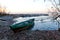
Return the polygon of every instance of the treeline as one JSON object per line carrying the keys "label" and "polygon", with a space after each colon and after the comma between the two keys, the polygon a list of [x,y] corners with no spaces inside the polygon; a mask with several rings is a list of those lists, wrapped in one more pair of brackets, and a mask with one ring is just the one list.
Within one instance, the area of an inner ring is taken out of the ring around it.
{"label": "treeline", "polygon": [[40,16],[48,16],[48,14],[6,14],[9,16],[13,16],[14,18],[17,17],[29,17]]}

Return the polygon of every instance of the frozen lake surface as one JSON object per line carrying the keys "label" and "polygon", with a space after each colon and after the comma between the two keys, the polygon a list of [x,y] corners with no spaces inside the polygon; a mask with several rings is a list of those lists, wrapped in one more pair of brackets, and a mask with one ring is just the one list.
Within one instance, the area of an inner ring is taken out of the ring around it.
{"label": "frozen lake surface", "polygon": [[14,21],[18,21],[15,23],[17,23],[30,19],[34,18],[36,20],[34,21],[35,23],[32,29],[30,30],[58,30],[58,23],[55,19],[53,22],[52,18],[51,18],[47,16],[41,16],[37,17],[24,17],[26,18],[21,17],[13,19]]}

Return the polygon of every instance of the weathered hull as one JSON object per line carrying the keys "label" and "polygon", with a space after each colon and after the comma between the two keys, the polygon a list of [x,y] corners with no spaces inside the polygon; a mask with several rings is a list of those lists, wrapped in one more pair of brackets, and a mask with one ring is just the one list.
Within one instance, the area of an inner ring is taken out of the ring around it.
{"label": "weathered hull", "polygon": [[19,32],[19,31],[31,29],[34,25],[34,22],[33,24],[22,28],[13,29],[14,32]]}
{"label": "weathered hull", "polygon": [[26,29],[33,26],[34,24],[34,19],[30,19],[28,20],[27,20],[23,22],[12,25],[9,27],[14,31],[25,30]]}

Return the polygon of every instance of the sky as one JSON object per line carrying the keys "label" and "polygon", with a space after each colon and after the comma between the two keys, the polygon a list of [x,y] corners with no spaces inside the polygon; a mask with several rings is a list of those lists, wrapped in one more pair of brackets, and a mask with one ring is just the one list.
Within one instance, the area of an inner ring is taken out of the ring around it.
{"label": "sky", "polygon": [[52,6],[50,2],[48,1],[44,3],[44,0],[0,0],[0,5],[5,6],[6,7],[8,11],[13,12],[26,13],[39,13],[44,12],[48,12],[48,9],[47,8],[51,9],[49,8]]}

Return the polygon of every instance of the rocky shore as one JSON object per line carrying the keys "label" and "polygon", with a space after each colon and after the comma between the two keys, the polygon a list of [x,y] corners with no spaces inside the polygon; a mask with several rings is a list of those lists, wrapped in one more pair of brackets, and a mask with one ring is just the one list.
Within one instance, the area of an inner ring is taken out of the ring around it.
{"label": "rocky shore", "polygon": [[[11,16],[3,16],[1,17],[0,18],[0,19],[4,19],[2,20],[0,20],[0,40],[60,40],[60,32],[57,30],[52,30],[50,31],[46,30],[48,31],[35,30],[34,31],[30,30],[25,30],[15,33],[11,30],[9,26],[13,23],[12,19],[15,17]],[[4,20],[6,21],[3,21]]]}

